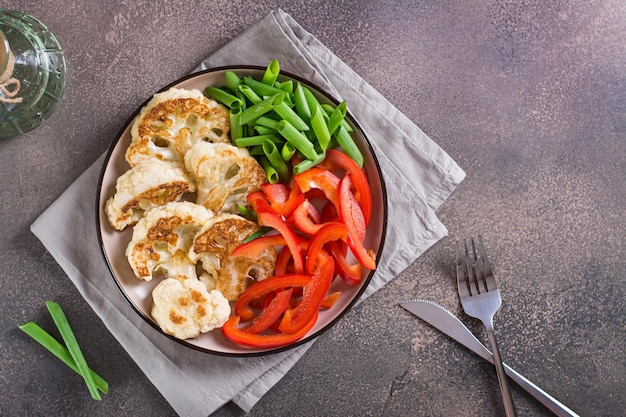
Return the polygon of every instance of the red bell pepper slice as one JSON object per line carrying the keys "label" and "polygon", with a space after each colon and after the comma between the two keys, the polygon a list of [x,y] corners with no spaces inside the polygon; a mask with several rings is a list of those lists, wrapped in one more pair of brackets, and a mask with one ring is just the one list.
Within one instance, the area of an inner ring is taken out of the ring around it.
{"label": "red bell pepper slice", "polygon": [[276,293],[267,306],[265,306],[259,315],[255,317],[251,324],[248,326],[241,329],[244,331],[253,334],[258,334],[269,328],[273,323],[277,321],[284,312],[290,305],[290,300],[293,289],[289,288]]}
{"label": "red bell pepper slice", "polygon": [[320,222],[321,217],[320,214],[312,203],[307,199],[304,200],[293,213],[291,220],[299,230],[309,235],[314,235],[324,226]]}
{"label": "red bell pepper slice", "polygon": [[264,192],[271,207],[287,219],[302,202],[304,199],[304,195],[295,181],[292,181],[292,187],[282,183],[266,183],[260,186],[263,192]]}
{"label": "red bell pepper slice", "polygon": [[306,328],[317,316],[319,310],[332,282],[334,275],[334,264],[331,257],[321,248],[317,253],[319,258],[316,263],[316,268],[310,282],[304,288],[303,300],[295,308],[286,310],[280,323],[279,330],[287,334],[294,334],[300,332],[302,328]]}
{"label": "red bell pepper slice", "polygon": [[343,169],[346,173],[351,175],[352,179],[352,184],[357,192],[357,200],[363,212],[366,226],[370,224],[372,208],[371,191],[364,171],[349,156],[342,152],[334,149],[332,150],[327,150],[326,159],[318,166],[332,170]]}
{"label": "red bell pepper slice", "polygon": [[294,179],[303,193],[307,193],[312,189],[319,189],[323,191],[327,199],[329,199],[338,208],[338,198],[337,191],[340,181],[338,177],[331,172],[325,169],[315,167],[295,176]]}
{"label": "red bell pepper slice", "polygon": [[284,238],[287,245],[291,251],[294,263],[294,271],[302,274],[304,263],[297,237],[293,231],[285,221],[282,216],[270,207],[268,203],[260,199],[255,201],[256,205],[255,209],[257,213],[259,225],[271,227],[278,231]]}
{"label": "red bell pepper slice", "polygon": [[266,203],[267,204],[268,202],[267,197],[263,191],[259,190],[248,194],[246,197],[247,200],[255,211],[256,211],[257,207],[257,203],[258,201],[262,201]]}
{"label": "red bell pepper slice", "polygon": [[[278,254],[274,275],[284,275],[289,273],[293,273],[293,264],[289,262],[292,260],[291,252],[287,246],[284,246]],[[302,251],[306,252],[308,245],[309,241],[304,239],[299,238],[299,243]]]}
{"label": "red bell pepper slice", "polygon": [[285,346],[294,343],[302,338],[312,329],[315,324],[317,316],[317,312],[315,312],[315,317],[298,331],[292,334],[281,333],[264,335],[258,334],[252,334],[238,328],[240,318],[235,315],[230,317],[221,328],[222,334],[229,340],[243,346],[258,348],[273,348]]}
{"label": "red bell pepper slice", "polygon": [[252,301],[264,296],[269,292],[294,287],[303,287],[311,281],[311,276],[292,274],[291,275],[275,276],[257,282],[253,285],[249,287],[240,295],[235,304],[234,309],[234,314],[241,317],[245,321],[253,320],[254,312],[250,309],[249,305]]}
{"label": "red bell pepper slice", "polygon": [[336,222],[340,221],[337,209],[333,203],[327,202],[324,206],[320,215],[320,223],[326,223],[331,221]]}
{"label": "red bell pepper slice", "polygon": [[329,242],[325,245],[335,262],[336,273],[349,285],[355,285],[359,284],[362,278],[363,269],[361,264],[357,262],[356,264],[351,265],[346,258],[346,252],[341,250],[340,246],[340,242],[334,241],[333,242]]}
{"label": "red bell pepper slice", "polygon": [[366,227],[362,211],[351,191],[351,175],[347,174],[341,181],[338,192],[339,198],[339,214],[342,221],[346,226],[348,231],[348,245],[359,262],[367,269],[372,270],[376,268],[375,256],[373,251],[364,249],[363,242],[366,231]]}
{"label": "red bell pepper slice", "polygon": [[286,239],[280,233],[275,235],[266,235],[252,240],[246,243],[240,245],[231,252],[231,256],[239,256],[254,259],[258,258],[261,253],[266,249],[276,246],[286,245]]}
{"label": "red bell pepper slice", "polygon": [[332,308],[332,307],[340,297],[342,293],[339,291],[337,291],[325,297],[321,305],[322,310],[323,309],[328,309]]}
{"label": "red bell pepper slice", "polygon": [[307,253],[307,260],[305,269],[307,274],[313,274],[318,267],[318,263],[320,262],[319,256],[328,254],[322,249],[325,244],[332,241],[341,240],[347,241],[348,233],[347,227],[343,224],[338,222],[324,223],[324,225],[317,234],[314,235],[308,246]]}

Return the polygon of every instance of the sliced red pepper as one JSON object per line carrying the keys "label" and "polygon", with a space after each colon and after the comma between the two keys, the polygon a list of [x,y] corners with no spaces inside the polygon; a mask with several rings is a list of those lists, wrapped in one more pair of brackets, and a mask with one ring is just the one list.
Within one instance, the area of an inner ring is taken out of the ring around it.
{"label": "sliced red pepper", "polygon": [[314,167],[293,177],[303,193],[306,193],[312,189],[319,189],[323,191],[327,199],[329,199],[338,208],[338,198],[337,191],[340,181],[338,177],[331,172],[325,169]]}
{"label": "sliced red pepper", "polygon": [[304,288],[303,300],[295,308],[286,310],[280,323],[279,328],[283,333],[292,334],[300,332],[302,328],[306,328],[312,321],[316,319],[318,312],[332,282],[334,275],[334,264],[331,257],[322,249],[317,252],[319,258],[316,263],[316,268],[310,282]]}
{"label": "sliced red pepper", "polygon": [[[292,257],[290,249],[285,245],[278,254],[274,275],[284,275],[289,273],[293,273],[293,268]],[[303,252],[307,251],[309,241],[302,238],[298,238],[299,244]]]}
{"label": "sliced red pepper", "polygon": [[323,309],[328,309],[332,308],[332,307],[340,297],[342,292],[338,291],[337,291],[325,297],[321,305],[322,310]]}
{"label": "sliced red pepper", "polygon": [[327,202],[324,206],[320,215],[320,223],[324,223],[334,221],[340,221],[337,209],[333,203]]}
{"label": "sliced red pepper", "polygon": [[241,317],[245,321],[253,320],[254,312],[250,309],[249,304],[255,300],[268,294],[269,292],[294,287],[303,287],[311,281],[311,276],[294,274],[289,275],[275,276],[262,280],[249,287],[240,295],[235,304],[234,309],[234,314]]}
{"label": "sliced red pepper", "polygon": [[301,204],[304,199],[304,195],[295,181],[292,181],[292,187],[282,183],[266,183],[261,186],[262,191],[264,192],[271,207],[286,218],[290,216],[297,207]]}
{"label": "sliced red pepper", "polygon": [[304,200],[293,213],[291,220],[299,230],[309,235],[315,235],[324,225],[319,223],[321,218],[320,214],[312,203],[307,199]]}
{"label": "sliced red pepper", "polygon": [[259,225],[271,227],[278,231],[285,239],[286,244],[291,251],[294,263],[294,269],[295,273],[302,273],[303,269],[304,263],[297,237],[293,231],[285,221],[282,216],[270,207],[268,203],[262,200],[256,200],[256,205],[255,209],[257,213]]}
{"label": "sliced red pepper", "polygon": [[327,150],[326,158],[319,166],[332,170],[339,169],[343,169],[346,173],[351,175],[352,179],[352,184],[357,192],[357,199],[363,212],[366,226],[370,223],[372,209],[371,192],[365,173],[349,156],[342,152],[334,149],[332,150]]}
{"label": "sliced red pepper", "polygon": [[362,278],[363,270],[362,265],[359,263],[352,265],[346,260],[346,252],[342,250],[338,241],[332,241],[334,242],[329,242],[324,246],[327,247],[330,254],[334,259],[336,272],[348,285],[355,285],[359,284]]}
{"label": "sliced red pepper", "polygon": [[272,348],[284,346],[294,343],[302,338],[312,329],[315,324],[317,316],[317,311],[314,319],[309,322],[297,332],[290,334],[281,333],[264,335],[258,334],[252,334],[238,328],[240,318],[235,315],[230,317],[221,329],[223,335],[229,340],[240,345],[257,348]]}
{"label": "sliced red pepper", "polygon": [[347,241],[348,233],[347,227],[343,223],[335,222],[329,222],[331,223],[326,223],[312,239],[309,243],[307,251],[307,255],[306,270],[307,274],[313,274],[318,267],[320,260],[319,256],[327,253],[322,249],[325,244],[332,241],[341,240]]}
{"label": "sliced red pepper", "polygon": [[266,203],[268,203],[267,197],[263,191],[259,190],[248,194],[246,197],[247,201],[251,204],[252,208],[256,211],[257,207],[257,202],[259,201],[263,201]]}
{"label": "sliced red pepper", "polygon": [[363,240],[365,237],[366,227],[362,211],[351,191],[351,175],[347,174],[340,182],[338,193],[339,197],[339,214],[342,221],[346,226],[348,231],[348,245],[359,262],[367,269],[372,270],[376,268],[375,255],[371,250],[364,249]]}
{"label": "sliced red pepper", "polygon": [[269,328],[273,323],[277,321],[284,312],[290,305],[290,300],[293,289],[289,288],[276,293],[267,306],[265,306],[259,315],[255,317],[252,323],[248,326],[242,329],[244,331],[253,334],[258,334]]}
{"label": "sliced red pepper", "polygon": [[271,247],[277,246],[286,245],[286,240],[282,235],[278,234],[274,235],[266,235],[240,245],[231,252],[231,256],[239,256],[254,259],[258,258],[263,251]]}

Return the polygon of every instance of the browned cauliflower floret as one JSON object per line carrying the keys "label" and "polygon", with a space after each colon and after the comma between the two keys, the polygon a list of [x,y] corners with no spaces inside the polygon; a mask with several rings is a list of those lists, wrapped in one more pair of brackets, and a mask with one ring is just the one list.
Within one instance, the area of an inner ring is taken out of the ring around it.
{"label": "browned cauliflower floret", "polygon": [[216,213],[236,213],[238,205],[247,206],[246,195],[260,189],[260,185],[268,181],[263,169],[245,148],[239,148],[230,144],[201,142],[195,145],[185,156],[185,165],[188,171],[193,175],[196,180],[197,203],[205,206]]}
{"label": "browned cauliflower floret", "polygon": [[213,213],[202,206],[189,202],[171,202],[163,206],[152,209],[135,225],[131,241],[126,250],[126,256],[137,278],[143,280],[150,281],[154,276],[162,274],[168,277],[183,280],[189,278],[197,279],[196,267],[194,262],[187,256],[196,234],[208,220],[213,217]]}
{"label": "browned cauliflower floret", "polygon": [[208,221],[197,234],[190,249],[189,256],[192,260],[201,262],[202,269],[207,272],[200,277],[210,290],[214,288],[219,291],[229,300],[236,300],[245,288],[246,279],[251,278],[258,280],[262,280],[272,275],[275,269],[277,254],[273,248],[263,251],[257,259],[251,259],[244,257],[234,257],[230,255],[233,250],[242,243],[249,236],[258,230],[258,225],[237,215],[223,214],[215,217]]}
{"label": "browned cauliflower floret", "polygon": [[200,333],[204,333],[220,327],[227,321],[231,311],[229,303],[220,292],[214,290],[209,292],[203,283],[195,279],[188,279],[181,281],[172,278],[168,278],[159,283],[152,292],[153,302],[151,314],[157,323],[165,333],[180,339],[187,339],[197,337]]}
{"label": "browned cauliflower floret", "polygon": [[156,94],[142,109],[131,126],[131,135],[132,141],[125,154],[126,159],[132,166],[145,159],[157,158],[163,160],[182,160],[186,152],[195,144],[202,141],[213,142],[229,142],[230,121],[228,111],[225,106],[203,95],[201,91],[196,89],[190,90],[172,88],[164,92]]}
{"label": "browned cauliflower floret", "polygon": [[142,161],[120,176],[116,183],[116,193],[105,203],[105,210],[110,224],[117,230],[121,230],[130,225],[134,225],[143,215],[145,211],[172,201],[179,201],[184,194],[195,191],[195,185],[183,168],[180,163],[162,161],[157,159],[151,159]]}

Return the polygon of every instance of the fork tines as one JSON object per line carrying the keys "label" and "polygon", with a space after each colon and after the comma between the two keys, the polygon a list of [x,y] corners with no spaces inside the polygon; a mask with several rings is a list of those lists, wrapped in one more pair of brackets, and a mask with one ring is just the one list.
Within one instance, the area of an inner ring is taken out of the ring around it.
{"label": "fork tines", "polygon": [[471,248],[471,253],[466,239],[463,240],[463,249],[461,249],[458,241],[456,250],[457,274],[460,296],[465,297],[479,294],[497,289],[493,275],[492,270],[488,260],[481,235],[478,235],[478,245],[476,245],[473,237],[470,238]]}

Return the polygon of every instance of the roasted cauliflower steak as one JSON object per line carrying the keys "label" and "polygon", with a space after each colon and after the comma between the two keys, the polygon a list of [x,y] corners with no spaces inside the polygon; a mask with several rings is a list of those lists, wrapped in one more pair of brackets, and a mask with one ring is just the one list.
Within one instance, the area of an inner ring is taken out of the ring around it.
{"label": "roasted cauliflower steak", "polygon": [[163,160],[182,160],[186,152],[195,144],[199,142],[230,142],[230,120],[229,113],[225,106],[212,99],[207,97],[198,89],[189,90],[176,88],[171,88],[163,92],[155,94],[141,110],[131,126],[131,145],[126,149],[125,157],[128,163],[132,166],[145,159],[155,158]]}
{"label": "roasted cauliflower steak", "polygon": [[185,156],[185,165],[196,181],[197,203],[203,205],[215,213],[236,213],[239,205],[248,206],[246,199],[247,194],[259,190],[261,185],[267,182],[267,178],[265,172],[258,162],[252,157],[247,149],[224,143],[212,143],[202,142],[195,145]]}
{"label": "roasted cauliflower steak", "polygon": [[126,255],[136,277],[141,280],[150,281],[154,277],[160,275],[181,280],[189,278],[197,279],[196,264],[187,256],[196,234],[208,220],[213,217],[213,213],[202,206],[186,201],[181,202],[171,202],[163,206],[152,209],[134,226],[132,238],[126,249]]}
{"label": "roasted cauliflower steak", "polygon": [[197,337],[201,333],[205,333],[222,326],[228,318],[231,310],[228,300],[219,292],[214,290],[209,292],[203,283],[195,279],[180,280],[173,278],[167,278],[159,283],[152,292],[153,302],[151,314],[164,333],[168,334],[180,339],[187,339]]}
{"label": "roasted cauliflower steak", "polygon": [[140,162],[117,178],[115,194],[106,201],[105,210],[110,224],[117,230],[121,230],[138,222],[145,212],[155,207],[160,206],[172,201],[179,201],[184,194],[195,191],[195,185],[180,163],[164,161],[157,159],[149,159]]}
{"label": "roasted cauliflower steak", "polygon": [[272,275],[276,265],[277,254],[274,248],[264,250],[257,259],[231,256],[232,251],[240,245],[248,237],[259,229],[257,224],[237,215],[227,214],[222,214],[214,217],[207,222],[197,234],[189,253],[189,257],[196,262],[201,261],[201,266],[205,273],[201,274],[200,278],[209,288],[218,290],[229,300],[236,300],[246,287],[246,279],[262,280]]}

